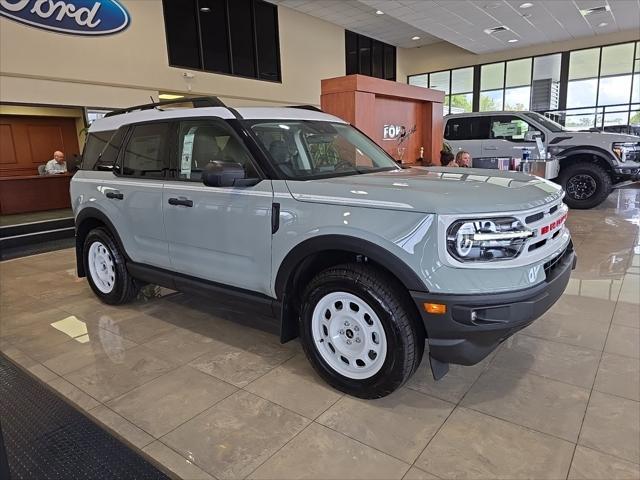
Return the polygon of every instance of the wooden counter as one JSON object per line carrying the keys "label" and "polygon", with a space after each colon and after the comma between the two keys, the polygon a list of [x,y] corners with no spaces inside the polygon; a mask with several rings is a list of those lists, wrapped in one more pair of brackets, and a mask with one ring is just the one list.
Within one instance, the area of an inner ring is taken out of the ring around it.
{"label": "wooden counter", "polygon": [[70,208],[70,196],[69,192],[70,182],[73,174],[67,174],[24,176],[0,177],[0,214],[11,214]]}

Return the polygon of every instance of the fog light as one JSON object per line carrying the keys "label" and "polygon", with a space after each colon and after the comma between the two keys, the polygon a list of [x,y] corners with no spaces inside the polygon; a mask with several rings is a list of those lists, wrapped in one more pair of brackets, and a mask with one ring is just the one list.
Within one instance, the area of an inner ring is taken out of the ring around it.
{"label": "fog light", "polygon": [[424,309],[427,313],[434,314],[445,314],[447,310],[447,309],[446,305],[442,304],[432,303],[424,303],[423,305]]}

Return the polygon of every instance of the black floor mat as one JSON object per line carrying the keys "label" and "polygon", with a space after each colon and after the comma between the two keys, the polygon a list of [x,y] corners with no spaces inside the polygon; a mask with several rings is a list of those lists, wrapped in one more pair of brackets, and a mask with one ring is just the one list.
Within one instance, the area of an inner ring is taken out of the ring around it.
{"label": "black floor mat", "polygon": [[[15,480],[52,479],[165,479],[169,478],[139,455],[63,400],[38,381],[31,377],[7,359],[4,355],[0,354],[0,441],[3,441],[11,479]],[[3,454],[3,445],[0,445],[0,477],[5,478],[2,472]]]}

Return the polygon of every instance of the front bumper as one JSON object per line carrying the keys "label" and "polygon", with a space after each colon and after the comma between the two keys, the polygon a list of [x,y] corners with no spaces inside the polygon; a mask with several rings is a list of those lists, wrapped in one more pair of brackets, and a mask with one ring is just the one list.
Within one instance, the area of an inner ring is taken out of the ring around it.
{"label": "front bumper", "polygon": [[618,166],[614,167],[615,176],[620,180],[629,180],[636,181],[640,180],[640,166],[636,163],[632,164]]}
{"label": "front bumper", "polygon": [[[419,310],[427,333],[430,356],[440,362],[470,365],[478,363],[496,348],[502,341],[529,325],[548,310],[560,298],[568,283],[571,272],[575,267],[576,257],[571,242],[565,251],[556,258],[544,265],[547,280],[529,289],[505,293],[477,295],[464,295],[434,294],[411,291],[411,295]],[[437,303],[446,305],[446,314],[431,314],[424,312],[423,303]]]}

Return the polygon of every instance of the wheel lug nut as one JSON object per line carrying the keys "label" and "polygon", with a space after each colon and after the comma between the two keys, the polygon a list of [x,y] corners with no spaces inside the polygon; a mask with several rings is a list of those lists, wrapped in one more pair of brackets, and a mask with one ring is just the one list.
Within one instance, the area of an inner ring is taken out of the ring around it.
{"label": "wheel lug nut", "polygon": [[354,329],[354,331],[357,331],[355,332],[359,331],[359,327],[357,326],[355,326]]}
{"label": "wheel lug nut", "polygon": [[352,342],[351,340],[347,340],[347,342],[346,342],[349,346],[350,344],[351,346]]}
{"label": "wheel lug nut", "polygon": [[355,340],[356,343],[360,343],[361,341],[359,337],[358,336]]}
{"label": "wheel lug nut", "polygon": [[347,321],[345,321],[344,324],[344,326],[348,326],[347,327],[351,324]]}
{"label": "wheel lug nut", "polygon": [[342,329],[340,329],[339,332],[340,335],[343,335],[344,334],[344,330]]}

